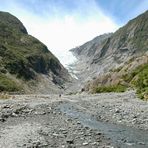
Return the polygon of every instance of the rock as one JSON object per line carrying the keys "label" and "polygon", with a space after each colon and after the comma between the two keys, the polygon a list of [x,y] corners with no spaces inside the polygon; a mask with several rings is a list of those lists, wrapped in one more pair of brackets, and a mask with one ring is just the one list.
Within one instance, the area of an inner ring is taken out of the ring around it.
{"label": "rock", "polygon": [[85,130],[89,130],[90,128],[86,126],[85,129]]}
{"label": "rock", "polygon": [[97,132],[96,135],[102,135],[102,133],[101,132]]}
{"label": "rock", "polygon": [[139,145],[145,145],[145,143],[143,142],[138,142]]}
{"label": "rock", "polygon": [[131,146],[135,145],[133,144],[135,143],[131,143],[127,142],[126,145]]}
{"label": "rock", "polygon": [[0,118],[1,123],[2,122],[5,122],[7,120],[4,118]]}
{"label": "rock", "polygon": [[48,132],[49,131],[45,130],[42,129],[37,132],[40,134],[46,136],[48,136]]}
{"label": "rock", "polygon": [[98,142],[93,142],[92,145],[98,145]]}
{"label": "rock", "polygon": [[68,118],[67,121],[71,122],[73,120],[70,118]]}
{"label": "rock", "polygon": [[65,131],[62,131],[62,134],[66,135],[68,133],[65,129]]}
{"label": "rock", "polygon": [[8,113],[4,113],[1,115],[2,116],[0,117],[5,119],[9,117],[11,115]]}
{"label": "rock", "polygon": [[17,114],[13,112],[11,116],[13,117],[17,117],[18,115]]}
{"label": "rock", "polygon": [[55,133],[51,134],[56,137],[60,134]]}
{"label": "rock", "polygon": [[3,106],[3,110],[4,109],[10,108],[10,105],[7,105]]}
{"label": "rock", "polygon": [[113,146],[107,145],[103,148],[115,148]]}
{"label": "rock", "polygon": [[137,115],[134,115],[133,118],[136,119],[137,117]]}
{"label": "rock", "polygon": [[116,108],[115,113],[120,113],[120,111],[121,110],[117,109]]}
{"label": "rock", "polygon": [[74,140],[72,139],[66,139],[66,142],[69,144],[74,144]]}
{"label": "rock", "polygon": [[38,115],[45,115],[47,113],[43,111],[38,111],[40,112],[36,112],[33,114]]}
{"label": "rock", "polygon": [[77,123],[77,124],[81,124],[78,120]]}
{"label": "rock", "polygon": [[33,143],[33,147],[39,147],[39,145],[41,145],[40,141],[33,141],[35,142],[31,142]]}
{"label": "rock", "polygon": [[81,145],[85,146],[89,144],[88,142],[85,142]]}

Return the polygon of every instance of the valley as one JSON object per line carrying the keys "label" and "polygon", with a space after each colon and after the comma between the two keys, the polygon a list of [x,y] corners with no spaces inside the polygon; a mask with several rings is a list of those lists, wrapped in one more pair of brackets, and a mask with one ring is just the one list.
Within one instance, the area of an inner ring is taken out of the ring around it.
{"label": "valley", "polygon": [[148,142],[148,77],[148,11],[132,20],[115,32],[101,35],[86,43],[70,50],[78,60],[68,66],[69,71],[63,66],[53,53],[50,52],[47,46],[34,37],[29,35],[23,24],[14,16],[5,12],[0,12],[0,78],[0,148],[16,148],[20,147],[25,148],[99,148],[148,148]]}

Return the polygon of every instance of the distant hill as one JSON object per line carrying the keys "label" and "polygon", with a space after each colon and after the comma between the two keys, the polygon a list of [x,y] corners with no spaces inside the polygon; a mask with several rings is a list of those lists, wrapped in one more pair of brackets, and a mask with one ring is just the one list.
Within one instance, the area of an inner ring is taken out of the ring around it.
{"label": "distant hill", "polygon": [[28,34],[26,29],[20,21],[14,16],[6,12],[0,12],[0,91],[23,91],[33,93],[43,93],[56,92],[63,88],[65,82],[69,81],[70,77],[67,70],[66,70],[55,56],[50,52],[46,46],[37,39],[32,36]]}
{"label": "distant hill", "polygon": [[[83,45],[78,47],[71,50],[73,54],[77,57],[78,61],[73,66],[75,70],[76,72],[77,70],[77,76],[82,82],[84,86],[87,82],[89,84],[85,87],[88,89],[94,88],[98,86],[100,87],[108,85],[109,86],[116,84],[118,84],[114,82],[117,80],[115,74],[113,79],[113,74],[112,72],[120,67],[121,69],[127,66],[132,67],[128,64],[134,65],[133,66],[132,70],[136,69],[136,67],[144,64],[144,65],[148,63],[147,59],[148,43],[148,11],[145,12],[134,19],[130,21],[124,26],[122,27],[114,33],[112,34],[105,34],[98,37],[97,37],[91,41],[88,42]],[[145,85],[143,86],[148,88],[147,77],[144,77]],[[145,65],[144,69],[145,68],[144,73],[146,73],[145,71],[147,71],[147,67]],[[141,63],[137,62],[139,58],[142,60]],[[129,68],[128,71],[124,74],[128,75]],[[140,57],[144,57],[143,56],[145,57],[141,59]],[[138,72],[137,75],[139,75]],[[107,78],[110,77],[110,79]],[[147,74],[148,76],[148,71]]]}

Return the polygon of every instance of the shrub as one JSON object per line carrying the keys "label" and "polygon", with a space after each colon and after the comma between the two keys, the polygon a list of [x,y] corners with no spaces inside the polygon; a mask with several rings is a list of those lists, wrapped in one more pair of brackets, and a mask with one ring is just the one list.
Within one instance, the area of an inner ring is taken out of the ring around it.
{"label": "shrub", "polygon": [[94,88],[93,92],[96,93],[110,92],[122,92],[126,91],[126,86],[118,84],[119,85],[102,86],[101,86]]}
{"label": "shrub", "polygon": [[13,91],[19,91],[21,89],[19,85],[17,85],[17,83],[11,79],[6,76],[7,75],[0,74],[0,92],[5,91],[10,91],[8,92]]}
{"label": "shrub", "polygon": [[123,78],[126,82],[130,83],[131,85],[137,89],[137,93],[138,95],[141,99],[145,99],[148,94],[148,64],[143,64],[145,65],[141,65],[134,70],[129,74],[124,75]]}

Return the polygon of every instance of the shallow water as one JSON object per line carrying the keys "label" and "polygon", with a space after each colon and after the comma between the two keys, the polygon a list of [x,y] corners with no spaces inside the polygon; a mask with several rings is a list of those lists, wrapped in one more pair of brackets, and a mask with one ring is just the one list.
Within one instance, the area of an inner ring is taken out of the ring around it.
{"label": "shallow water", "polygon": [[88,127],[92,129],[96,129],[105,134],[106,136],[107,137],[111,139],[113,143],[116,147],[127,148],[148,148],[148,131],[146,131],[134,128],[121,125],[118,125],[105,122],[98,121],[91,115],[83,112],[76,108],[71,103],[67,103],[65,104],[61,104],[59,107],[60,111],[73,118],[77,118],[83,125]]}

